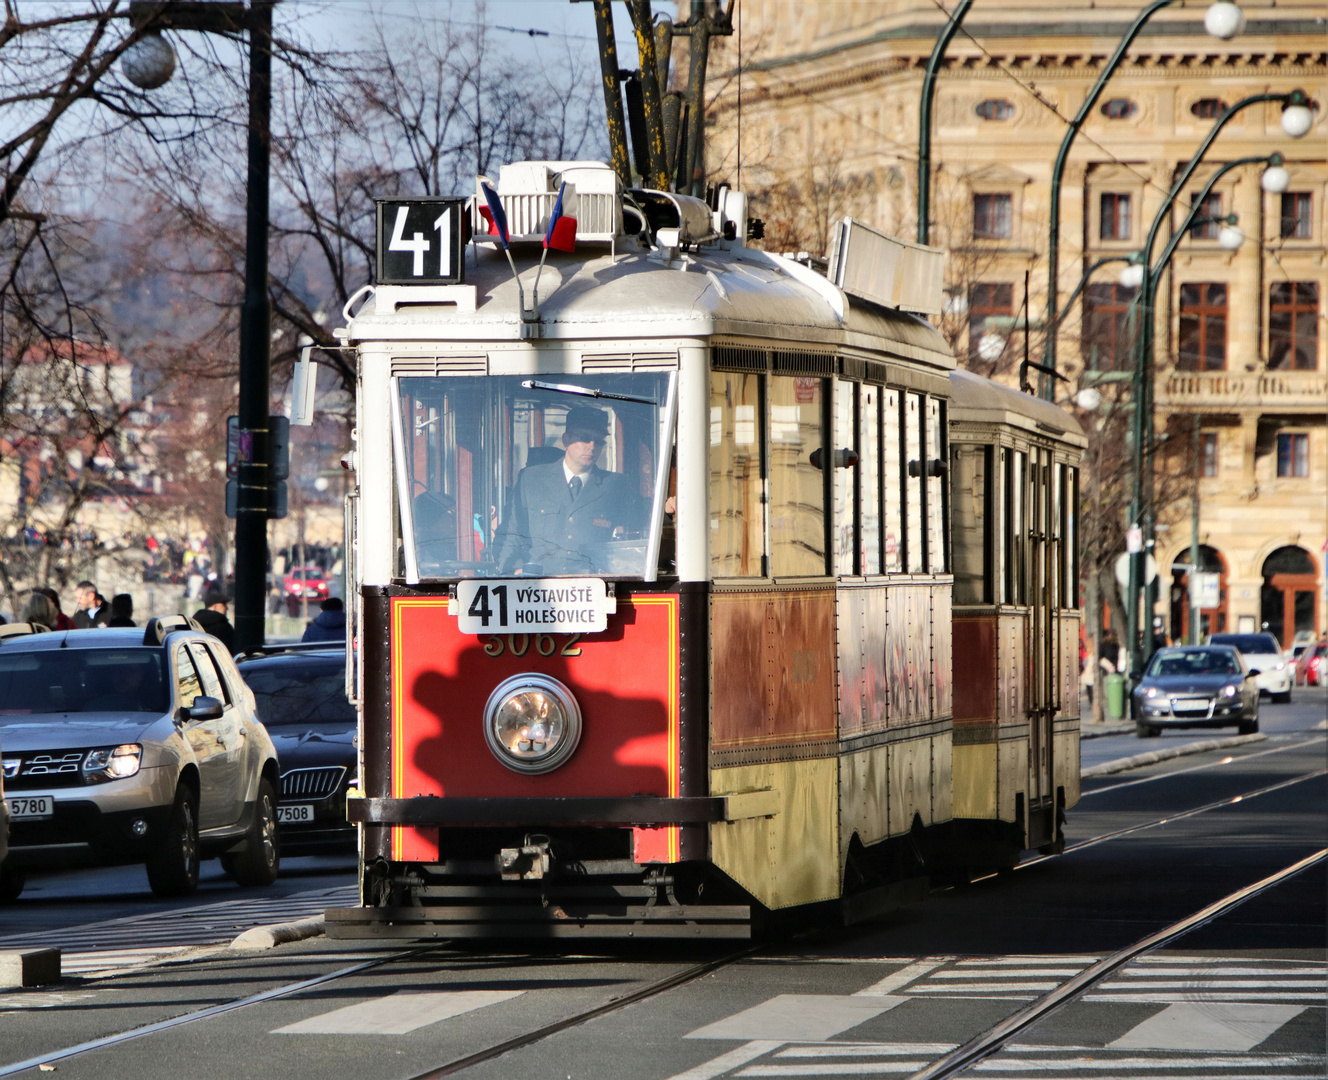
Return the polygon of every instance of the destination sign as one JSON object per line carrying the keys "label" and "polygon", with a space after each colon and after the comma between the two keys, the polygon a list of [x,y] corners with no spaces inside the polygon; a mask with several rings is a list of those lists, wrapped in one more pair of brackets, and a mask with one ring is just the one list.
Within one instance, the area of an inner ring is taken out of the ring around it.
{"label": "destination sign", "polygon": [[414,199],[377,200],[377,269],[376,280],[378,284],[458,284],[464,282],[464,246],[467,240],[466,227],[465,200],[454,198],[418,198]]}
{"label": "destination sign", "polygon": [[459,631],[468,634],[537,633],[593,633],[606,631],[608,616],[616,611],[617,601],[601,578],[514,578],[510,579],[465,579],[457,583],[457,597],[449,606],[449,613],[457,616]]}

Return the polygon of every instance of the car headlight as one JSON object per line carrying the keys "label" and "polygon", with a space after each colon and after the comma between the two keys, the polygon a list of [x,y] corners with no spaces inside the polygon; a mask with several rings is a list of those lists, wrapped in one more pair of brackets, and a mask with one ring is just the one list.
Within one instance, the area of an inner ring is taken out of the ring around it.
{"label": "car headlight", "polygon": [[1146,698],[1151,699],[1156,698],[1159,694],[1157,687],[1148,687],[1145,692]]}
{"label": "car headlight", "polygon": [[1238,687],[1229,684],[1223,687],[1223,693],[1225,697],[1234,697],[1238,692]]}
{"label": "car headlight", "polygon": [[1272,665],[1272,670],[1283,670],[1286,666],[1284,662],[1277,662]]}
{"label": "car headlight", "polygon": [[582,719],[579,706],[567,687],[555,679],[541,674],[529,673],[511,677],[500,684],[489,697],[484,714],[484,734],[490,749],[502,764],[515,771],[528,774],[546,773],[562,765],[576,749],[582,731]]}
{"label": "car headlight", "polygon": [[141,769],[142,746],[138,744],[123,744],[114,748],[96,749],[89,751],[82,764],[82,771],[86,779],[95,780],[116,780],[131,777]]}

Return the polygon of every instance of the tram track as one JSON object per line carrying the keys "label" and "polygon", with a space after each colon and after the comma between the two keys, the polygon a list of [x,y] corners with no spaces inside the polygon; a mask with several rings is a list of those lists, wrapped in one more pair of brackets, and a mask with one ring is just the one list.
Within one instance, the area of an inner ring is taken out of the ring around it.
{"label": "tram track", "polygon": [[[1093,986],[1132,959],[1195,928],[1328,857],[1326,848],[1234,893],[1108,957],[921,1072],[909,1080],[941,1080],[996,1052],[1005,1042]],[[399,961],[420,957],[455,944],[445,940],[392,954],[153,1023],[43,1054],[0,1068],[0,1078],[97,1050],[112,1048],[133,1040],[296,994]],[[757,954],[764,946],[758,943],[665,976],[611,1000],[412,1076],[409,1080],[432,1080],[452,1075],[687,984]],[[1016,871],[1126,836],[1230,806],[1327,775],[1328,769],[1318,769],[1249,791],[1079,841],[1057,855],[1040,856],[1013,867]],[[1187,769],[1161,775],[1168,776],[1191,771]],[[996,874],[973,881],[991,880]]]}

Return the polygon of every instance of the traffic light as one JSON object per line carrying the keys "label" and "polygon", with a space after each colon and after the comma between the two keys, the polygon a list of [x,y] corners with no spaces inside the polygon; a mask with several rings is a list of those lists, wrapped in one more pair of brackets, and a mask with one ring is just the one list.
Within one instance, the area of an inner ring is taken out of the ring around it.
{"label": "traffic light", "polygon": [[[270,482],[268,488],[268,517],[276,519],[285,518],[288,511],[287,480],[289,476],[290,458],[290,422],[285,416],[269,416]],[[227,420],[227,481],[225,489],[225,512],[227,517],[236,518],[238,510],[238,473],[241,455],[253,444],[243,438],[236,415]]]}

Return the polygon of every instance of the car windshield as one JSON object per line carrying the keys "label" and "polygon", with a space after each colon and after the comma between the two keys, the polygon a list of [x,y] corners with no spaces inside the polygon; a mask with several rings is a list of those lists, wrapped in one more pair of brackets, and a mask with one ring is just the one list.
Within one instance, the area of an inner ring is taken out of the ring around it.
{"label": "car windshield", "polygon": [[668,467],[669,451],[661,455],[662,421],[672,380],[668,372],[580,375],[400,378],[400,408],[394,420],[405,574],[426,577],[605,575],[645,578],[651,558],[664,565],[651,526],[665,522],[662,468]]}
{"label": "car windshield", "polygon": [[1254,634],[1227,634],[1213,635],[1210,639],[1210,643],[1230,646],[1247,655],[1274,655],[1279,653],[1279,648],[1276,640],[1271,634],[1263,633]]}
{"label": "car windshield", "polygon": [[1176,677],[1238,674],[1240,669],[1235,657],[1227,650],[1160,650],[1154,657],[1147,673],[1151,677]]}
{"label": "car windshield", "polygon": [[162,651],[151,649],[70,649],[0,653],[0,715],[104,712],[165,713],[169,707],[168,683],[164,676]]}
{"label": "car windshield", "polygon": [[313,722],[342,722],[353,726],[357,715],[345,696],[345,671],[342,665],[298,666],[292,663],[270,662],[259,665],[244,665],[241,670],[245,681],[255,695],[258,716],[265,726],[271,728],[303,725]]}

